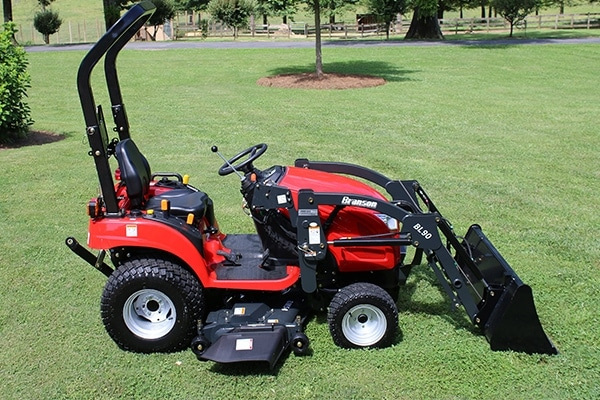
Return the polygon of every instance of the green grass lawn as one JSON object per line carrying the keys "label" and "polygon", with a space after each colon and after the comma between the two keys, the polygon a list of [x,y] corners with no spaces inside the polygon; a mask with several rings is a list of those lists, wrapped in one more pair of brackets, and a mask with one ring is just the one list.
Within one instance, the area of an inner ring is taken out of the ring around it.
{"label": "green grass lawn", "polygon": [[[272,371],[259,367],[223,367],[197,361],[192,353],[141,355],[119,351],[103,329],[98,305],[105,278],[69,251],[63,241],[70,234],[85,242],[87,227],[86,202],[97,194],[97,183],[75,85],[76,71],[84,53],[72,51],[29,54],[32,85],[28,96],[36,129],[58,132],[66,138],[57,143],[0,151],[0,334],[4,345],[0,355],[0,397],[8,399],[193,399],[484,399],[488,398],[591,399],[600,397],[599,368],[600,247],[598,207],[600,139],[598,134],[600,46],[593,45],[324,48],[325,71],[383,76],[389,83],[376,88],[339,91],[286,90],[256,86],[256,79],[275,73],[312,70],[313,49],[124,51],[119,58],[120,78],[135,140],[156,170],[190,173],[191,183],[212,195],[221,227],[227,232],[251,232],[252,224],[241,210],[237,178],[216,175],[221,162],[209,149],[215,143],[226,156],[263,140],[271,146],[256,165],[291,164],[297,157],[358,163],[399,179],[418,179],[460,235],[473,223],[479,223],[525,283],[531,284],[542,324],[561,352],[557,357],[491,351],[485,339],[469,323],[462,309],[455,313],[425,265],[415,270],[399,300],[401,339],[394,347],[375,351],[345,351],[333,345],[323,316],[315,318],[307,328],[314,354],[304,358],[289,356]],[[94,76],[97,101],[109,108],[100,74]]]}

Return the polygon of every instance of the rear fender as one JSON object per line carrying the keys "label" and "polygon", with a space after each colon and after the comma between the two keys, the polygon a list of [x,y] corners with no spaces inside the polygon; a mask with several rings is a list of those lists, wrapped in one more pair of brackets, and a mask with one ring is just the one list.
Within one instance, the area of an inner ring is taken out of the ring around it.
{"label": "rear fender", "polygon": [[88,232],[88,246],[94,249],[103,250],[127,247],[152,249],[171,254],[186,263],[205,287],[210,282],[206,263],[199,249],[183,234],[170,226],[152,219],[141,217],[126,217],[124,218],[103,218],[90,220]]}

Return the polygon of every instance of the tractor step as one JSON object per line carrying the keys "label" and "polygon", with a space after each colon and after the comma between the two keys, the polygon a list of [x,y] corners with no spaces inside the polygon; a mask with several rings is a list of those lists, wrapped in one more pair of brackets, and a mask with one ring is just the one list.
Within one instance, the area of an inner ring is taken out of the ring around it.
{"label": "tractor step", "polygon": [[303,317],[297,304],[293,301],[288,301],[280,308],[274,309],[263,303],[237,303],[230,309],[223,309],[209,313],[205,324],[199,330],[199,334],[192,342],[192,349],[200,361],[213,361],[219,363],[258,362],[266,362],[271,369],[290,346],[296,355],[304,355],[308,350],[308,339],[303,332]]}

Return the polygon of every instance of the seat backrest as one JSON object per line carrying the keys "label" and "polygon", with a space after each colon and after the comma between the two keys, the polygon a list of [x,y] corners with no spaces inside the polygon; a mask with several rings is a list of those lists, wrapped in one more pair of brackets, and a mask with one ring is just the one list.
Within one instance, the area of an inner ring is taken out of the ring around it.
{"label": "seat backrest", "polygon": [[115,155],[117,159],[120,171],[121,179],[125,186],[132,208],[140,208],[143,204],[145,195],[148,194],[151,177],[151,170],[148,161],[139,150],[135,143],[131,139],[127,138],[118,142],[115,149]]}

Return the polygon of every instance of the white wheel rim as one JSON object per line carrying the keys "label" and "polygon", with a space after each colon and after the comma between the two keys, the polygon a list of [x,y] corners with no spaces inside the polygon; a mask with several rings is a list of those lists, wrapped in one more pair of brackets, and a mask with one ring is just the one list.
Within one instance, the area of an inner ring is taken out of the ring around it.
{"label": "white wheel rim", "polygon": [[142,289],[131,295],[126,301],[123,308],[123,318],[126,325],[131,332],[144,339],[157,339],[162,337],[172,330],[176,321],[176,310],[174,305],[170,298],[160,291],[153,289]]}
{"label": "white wheel rim", "polygon": [[345,315],[342,320],[342,331],[344,335],[352,344],[363,347],[370,346],[375,344],[382,339],[386,332],[387,326],[387,321],[383,312],[378,307],[368,304],[363,304],[352,307]]}

